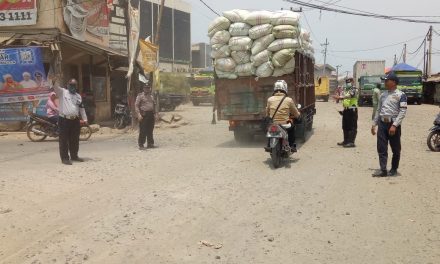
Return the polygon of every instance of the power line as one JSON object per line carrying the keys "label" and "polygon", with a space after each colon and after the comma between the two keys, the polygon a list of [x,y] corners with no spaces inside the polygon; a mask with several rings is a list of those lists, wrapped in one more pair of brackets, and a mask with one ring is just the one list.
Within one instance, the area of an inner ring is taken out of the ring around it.
{"label": "power line", "polygon": [[312,28],[309,23],[306,15],[305,14],[304,12],[303,14],[303,18],[304,16],[305,21],[308,26],[309,29],[312,34],[312,35],[315,39],[316,41],[320,42],[322,41],[319,41],[319,37],[318,39],[317,37],[312,29]]}
{"label": "power line", "polygon": [[[330,12],[334,12],[339,13],[351,15],[367,17],[382,19],[398,21],[417,23],[440,24],[440,21],[411,19],[400,17],[385,15],[373,13],[360,10],[354,11],[350,11],[339,9],[331,8],[326,6],[320,5],[316,5],[311,3],[307,3],[302,1],[296,0],[283,0],[290,3],[291,3],[316,9]],[[345,9],[351,10],[350,9],[350,8],[343,7],[336,5],[334,5]],[[318,1],[321,2],[323,1]]]}
{"label": "power line", "polygon": [[222,16],[212,8],[202,0],[199,0],[200,2],[204,4],[207,8],[217,15],[220,16]]}
{"label": "power line", "polygon": [[342,53],[358,52],[362,52],[378,50],[382,49],[399,45],[416,40],[416,39],[420,39],[420,38],[425,36],[426,35],[421,35],[423,36],[420,36],[407,40],[392,44],[386,45],[384,46],[367,49],[353,50],[330,50],[331,52]]}

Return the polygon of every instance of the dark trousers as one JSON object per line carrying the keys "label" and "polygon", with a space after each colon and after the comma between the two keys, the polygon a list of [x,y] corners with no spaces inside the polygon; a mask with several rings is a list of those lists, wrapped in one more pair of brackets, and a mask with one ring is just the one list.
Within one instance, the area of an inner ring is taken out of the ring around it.
{"label": "dark trousers", "polygon": [[70,120],[59,116],[58,122],[59,128],[59,148],[61,160],[69,160],[69,152],[70,154],[70,158],[75,159],[73,158],[78,158],[79,145],[80,127],[80,119]]}
{"label": "dark trousers", "polygon": [[59,117],[57,116],[52,116],[48,118],[51,123],[53,124],[57,124],[58,122]]}
{"label": "dark trousers", "polygon": [[381,170],[386,170],[387,166],[388,156],[388,142],[390,145],[393,153],[392,162],[392,169],[397,170],[399,166],[401,149],[401,126],[398,127],[394,136],[389,136],[389,130],[393,123],[385,123],[380,121],[378,126],[377,139],[377,150],[379,155],[379,159],[380,165]]}
{"label": "dark trousers", "polygon": [[292,127],[286,130],[288,134],[288,138],[289,144],[290,147],[294,147],[295,143],[295,128],[292,124]]}
{"label": "dark trousers", "polygon": [[155,124],[155,117],[153,112],[147,112],[143,115],[143,119],[140,121],[139,126],[139,132],[138,145],[140,146],[144,146],[145,142],[147,141],[148,146],[152,146],[154,145],[153,132]]}
{"label": "dark trousers", "polygon": [[356,135],[357,137],[358,109],[356,108],[354,109],[344,109],[342,116],[343,116],[342,124],[342,128],[344,133],[344,142],[347,143],[355,143]]}

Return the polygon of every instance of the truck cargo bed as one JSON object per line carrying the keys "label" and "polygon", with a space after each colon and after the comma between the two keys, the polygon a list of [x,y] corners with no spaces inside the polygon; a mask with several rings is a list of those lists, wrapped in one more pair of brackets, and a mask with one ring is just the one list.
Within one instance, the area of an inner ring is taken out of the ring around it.
{"label": "truck cargo bed", "polygon": [[314,72],[314,60],[298,52],[295,55],[296,64],[295,71],[291,74],[278,77],[256,78],[255,76],[249,77],[240,77],[234,80],[215,78],[216,94],[216,105],[218,120],[230,120],[230,130],[240,130],[255,131],[258,127],[261,132],[261,123],[266,114],[265,111],[267,100],[273,93],[273,89],[274,83],[278,80],[286,80],[289,90],[289,97],[292,97],[296,103],[302,105],[303,123],[304,128],[311,129],[314,113],[315,115],[315,95]]}

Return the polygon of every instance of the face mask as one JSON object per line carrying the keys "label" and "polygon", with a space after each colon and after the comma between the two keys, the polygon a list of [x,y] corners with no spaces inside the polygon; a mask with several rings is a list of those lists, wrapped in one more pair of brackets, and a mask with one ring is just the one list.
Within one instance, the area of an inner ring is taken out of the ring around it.
{"label": "face mask", "polygon": [[71,94],[75,94],[76,92],[76,85],[72,84],[69,84],[68,89]]}
{"label": "face mask", "polygon": [[346,88],[352,88],[354,86],[350,83],[348,83],[347,85],[346,83]]}

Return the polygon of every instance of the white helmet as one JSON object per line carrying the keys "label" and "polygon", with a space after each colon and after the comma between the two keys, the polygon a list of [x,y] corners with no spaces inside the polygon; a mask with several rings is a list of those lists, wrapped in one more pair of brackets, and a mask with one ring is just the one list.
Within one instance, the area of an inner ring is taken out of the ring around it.
{"label": "white helmet", "polygon": [[287,83],[283,80],[278,80],[274,85],[274,92],[278,91],[285,92],[287,95],[288,91],[288,87]]}

